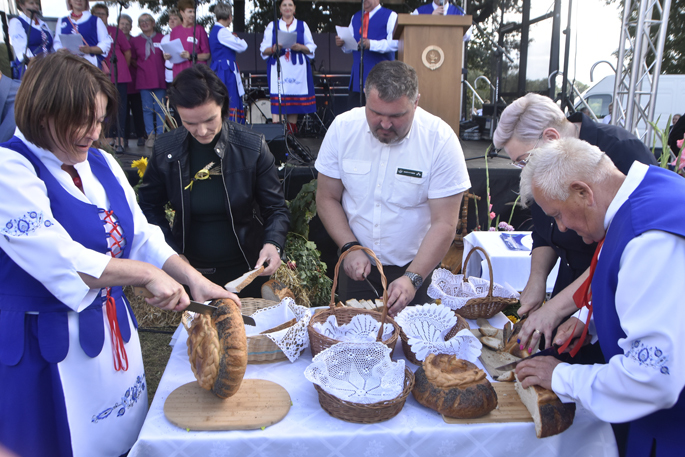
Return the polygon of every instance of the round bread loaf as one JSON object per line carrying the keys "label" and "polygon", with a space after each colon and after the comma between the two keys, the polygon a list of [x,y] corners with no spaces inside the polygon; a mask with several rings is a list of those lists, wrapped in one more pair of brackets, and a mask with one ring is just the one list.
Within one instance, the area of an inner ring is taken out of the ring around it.
{"label": "round bread loaf", "polygon": [[261,291],[262,297],[267,300],[270,300],[279,302],[285,298],[288,297],[295,299],[294,295],[291,290],[282,283],[276,280],[272,279],[262,285]]}
{"label": "round bread loaf", "polygon": [[494,389],[486,377],[485,373],[472,363],[464,360],[458,359],[453,355],[443,354],[436,355],[430,354],[425,359],[422,367],[418,368],[415,374],[415,383],[412,393],[419,403],[448,417],[457,418],[474,418],[483,416],[497,407],[497,395]]}
{"label": "round bread loaf", "polygon": [[239,308],[232,300],[224,299],[212,303],[219,308],[211,316],[201,315],[196,316],[188,330],[188,353],[192,370],[200,386],[205,389],[210,390],[220,398],[227,398],[233,395],[238,391],[245,373],[247,362],[247,343],[245,330]]}

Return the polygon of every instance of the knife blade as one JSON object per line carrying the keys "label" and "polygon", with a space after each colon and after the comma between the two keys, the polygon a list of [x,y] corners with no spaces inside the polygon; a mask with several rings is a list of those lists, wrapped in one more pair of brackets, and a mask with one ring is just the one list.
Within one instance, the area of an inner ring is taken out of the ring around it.
{"label": "knife blade", "polygon": [[[217,310],[217,307],[210,304],[206,304],[190,300],[190,305],[186,309],[197,313],[210,315]],[[134,295],[139,296],[146,298],[153,298],[154,296],[151,292],[144,287],[135,286],[133,289]],[[243,322],[247,325],[256,326],[256,322],[252,317],[241,314]]]}
{"label": "knife blade", "polygon": [[[189,305],[185,310],[203,314],[210,315],[218,309],[216,306],[199,302],[193,301],[191,300]],[[246,325],[256,326],[256,322],[252,317],[241,314],[243,321]]]}
{"label": "knife blade", "polygon": [[381,298],[378,292],[365,275],[363,275],[363,277],[366,282],[369,286],[374,292],[377,297],[377,298]]}
{"label": "knife blade", "polygon": [[507,371],[511,370],[516,367],[519,363],[536,357],[543,356],[552,356],[556,357],[559,355],[558,350],[559,346],[555,345],[529,356],[514,362],[512,362],[496,368],[495,369],[499,371]]}

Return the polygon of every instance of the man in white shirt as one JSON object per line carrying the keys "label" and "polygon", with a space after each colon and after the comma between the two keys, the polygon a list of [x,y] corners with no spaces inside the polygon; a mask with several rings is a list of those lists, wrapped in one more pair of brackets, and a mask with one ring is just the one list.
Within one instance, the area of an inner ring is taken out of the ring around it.
{"label": "man in white shirt", "polygon": [[615,423],[630,422],[627,456],[679,455],[682,450],[682,432],[685,428],[685,335],[682,331],[685,309],[682,305],[682,292],[676,284],[685,271],[685,215],[676,209],[685,197],[685,182],[682,177],[667,170],[634,162],[626,176],[620,172],[609,158],[595,146],[572,137],[546,143],[530,155],[521,175],[521,197],[524,202],[534,201],[550,216],[554,217],[561,231],[574,230],[588,243],[599,242],[588,280],[574,297],[580,310],[577,318],[571,318],[559,327],[554,343],[561,345],[570,339],[572,348],[583,343],[583,330],[598,338],[607,363],[588,365],[571,365],[550,357],[539,357],[520,363],[515,371],[523,386],[538,385],[553,390],[563,402],[575,401],[604,421]]}
{"label": "man in white shirt", "polygon": [[[408,304],[423,303],[428,300],[424,281],[445,255],[455,235],[462,194],[470,185],[462,150],[454,131],[443,121],[418,107],[418,79],[413,68],[400,61],[378,63],[369,74],[366,88],[367,104],[365,108],[357,108],[338,116],[330,127],[320,150],[316,164],[318,172],[317,211],[330,236],[343,253],[355,245],[361,245],[372,250],[380,261],[388,281],[390,315],[394,316]],[[375,298],[373,290],[362,280],[368,278],[380,294],[382,289],[378,270],[363,251],[353,251],[346,256],[339,280],[339,294],[342,299],[354,298],[358,299]]]}

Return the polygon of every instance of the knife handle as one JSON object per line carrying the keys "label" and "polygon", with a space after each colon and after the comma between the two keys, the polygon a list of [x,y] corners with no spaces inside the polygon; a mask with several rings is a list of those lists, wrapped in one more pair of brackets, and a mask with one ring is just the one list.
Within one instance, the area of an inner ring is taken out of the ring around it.
{"label": "knife handle", "polygon": [[142,286],[134,286],[132,287],[134,296],[146,298],[154,298],[154,295],[146,288]]}

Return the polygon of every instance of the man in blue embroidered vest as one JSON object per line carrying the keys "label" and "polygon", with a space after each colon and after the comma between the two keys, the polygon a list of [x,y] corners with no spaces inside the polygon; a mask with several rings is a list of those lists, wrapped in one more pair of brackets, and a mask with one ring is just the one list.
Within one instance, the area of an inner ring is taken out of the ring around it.
{"label": "man in blue embroidered vest", "polygon": [[[346,53],[353,53],[353,63],[351,71],[350,90],[350,101],[353,106],[359,106],[360,93],[363,89],[368,75],[372,68],[381,61],[395,60],[395,53],[398,48],[398,41],[391,38],[397,21],[397,13],[380,6],[380,0],[364,0],[364,9],[354,14],[348,27],[358,44],[358,48],[348,49],[340,37],[336,35],[336,45]],[[360,89],[360,54],[359,49],[364,49],[363,66],[363,83]]]}
{"label": "man in blue embroidered vest", "polygon": [[[530,155],[521,175],[521,197],[526,203],[535,200],[545,213],[555,218],[561,231],[574,230],[588,243],[598,242],[599,256],[590,268],[591,293],[576,296],[578,303],[585,303],[579,314],[560,326],[555,340],[557,344],[580,337],[587,322],[588,333],[598,338],[607,363],[590,365],[569,365],[551,357],[540,357],[518,364],[517,374],[524,386],[537,385],[553,390],[564,402],[575,401],[604,421],[615,423],[630,422],[627,456],[673,456],[682,453],[682,433],[685,428],[685,354],[685,335],[682,331],[685,312],[677,279],[685,273],[685,216],[678,209],[685,198],[685,179],[667,170],[634,162],[626,176],[620,172],[608,157],[596,147],[573,137],[546,143]],[[583,344],[581,338],[573,344]]]}
{"label": "man in blue embroidered vest", "polygon": [[[382,264],[388,285],[389,313],[393,316],[409,304],[426,303],[428,299],[423,278],[427,278],[445,255],[454,237],[463,192],[471,186],[460,145],[453,130],[442,120],[418,107],[418,80],[415,70],[403,62],[380,62],[369,74],[366,90],[367,104],[365,108],[355,108],[337,117],[330,127],[322,144],[316,163],[318,172],[317,205],[318,213],[328,233],[340,248],[340,254],[357,245],[372,249]],[[364,279],[368,279],[380,293],[382,288],[379,272],[362,250],[347,253],[340,274],[338,292],[342,300],[377,298]]]}
{"label": "man in blue embroidered vest", "polygon": [[433,0],[432,2],[422,5],[412,12],[412,15],[424,14],[439,15],[465,15],[463,9],[448,2],[446,6],[444,0]]}

